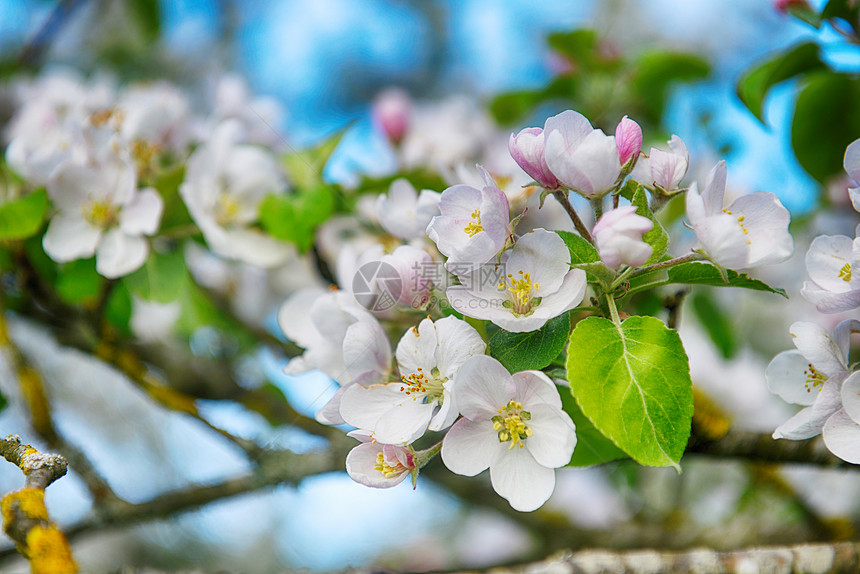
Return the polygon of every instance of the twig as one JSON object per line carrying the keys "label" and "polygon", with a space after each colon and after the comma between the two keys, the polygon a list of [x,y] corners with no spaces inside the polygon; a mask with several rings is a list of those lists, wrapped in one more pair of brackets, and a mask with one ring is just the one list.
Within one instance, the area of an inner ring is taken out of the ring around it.
{"label": "twig", "polygon": [[697,435],[691,437],[686,450],[687,454],[705,455],[714,457],[742,459],[759,462],[808,464],[832,468],[860,469],[857,465],[853,465],[840,459],[828,451],[820,438],[796,441],[784,440],[775,440],[767,434],[744,431],[729,431],[720,439],[710,439]]}
{"label": "twig", "polygon": [[60,0],[53,9],[37,32],[24,47],[18,57],[18,64],[27,67],[36,65],[60,31],[73,11],[84,4],[86,0]]}
{"label": "twig", "polygon": [[559,202],[568,214],[580,235],[590,243],[595,243],[590,233],[573,207],[567,195],[568,192],[562,190],[553,192],[553,195]]}

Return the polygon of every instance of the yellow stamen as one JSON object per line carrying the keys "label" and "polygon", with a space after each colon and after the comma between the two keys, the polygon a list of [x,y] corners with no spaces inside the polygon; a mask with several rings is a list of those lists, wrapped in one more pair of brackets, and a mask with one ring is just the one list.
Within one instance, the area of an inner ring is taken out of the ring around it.
{"label": "yellow stamen", "polygon": [[104,229],[110,226],[115,222],[118,212],[110,202],[105,200],[89,200],[82,207],[82,213],[85,220],[95,227]]}
{"label": "yellow stamen", "polygon": [[523,441],[533,435],[533,431],[524,422],[530,420],[531,416],[528,411],[523,411],[521,403],[511,400],[506,406],[498,410],[499,415],[492,418],[494,430],[498,431],[498,437],[500,442],[506,442],[510,441],[509,449],[513,449],[516,447],[523,448],[524,444]]}
{"label": "yellow stamen", "polygon": [[852,277],[852,267],[849,263],[845,263],[839,271],[838,276],[846,282],[850,282]]}
{"label": "yellow stamen", "polygon": [[407,470],[398,460],[397,466],[391,466],[385,461],[383,453],[379,452],[376,458],[376,463],[373,468],[383,474],[385,478],[392,478]]}
{"label": "yellow stamen", "polygon": [[820,391],[824,383],[829,379],[826,375],[815,369],[810,362],[808,365],[808,370],[805,370],[806,380],[805,385],[807,392],[811,392],[814,388]]}
{"label": "yellow stamen", "polygon": [[464,228],[464,232],[471,237],[480,232],[484,230],[481,223],[480,214],[480,209],[475,209],[471,214],[473,221],[469,222]]}

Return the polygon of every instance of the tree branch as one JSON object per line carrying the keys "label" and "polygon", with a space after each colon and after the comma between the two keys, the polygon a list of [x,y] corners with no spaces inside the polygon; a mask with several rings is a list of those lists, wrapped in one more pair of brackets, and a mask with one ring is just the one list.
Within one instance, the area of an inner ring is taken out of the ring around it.
{"label": "tree branch", "polygon": [[856,469],[860,468],[840,459],[828,451],[822,440],[818,438],[798,441],[784,440],[775,440],[768,434],[743,431],[730,431],[720,438],[711,439],[699,434],[691,436],[686,452],[688,454],[705,455],[713,457],[742,459],[760,462],[809,464],[832,468],[847,468]]}

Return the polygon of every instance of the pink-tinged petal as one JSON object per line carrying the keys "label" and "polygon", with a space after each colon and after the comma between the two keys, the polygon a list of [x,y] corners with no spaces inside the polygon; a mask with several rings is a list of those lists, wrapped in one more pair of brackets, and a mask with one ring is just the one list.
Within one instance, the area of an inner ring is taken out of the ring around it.
{"label": "pink-tinged petal", "polygon": [[408,329],[399,342],[396,349],[397,362],[402,374],[406,376],[417,373],[419,368],[428,372],[437,365],[436,355],[437,339],[437,332],[432,320],[424,318],[418,326]]}
{"label": "pink-tinged petal", "polygon": [[354,438],[359,441],[363,443],[372,442],[374,441],[373,437],[372,432],[364,429],[355,429],[347,433],[347,436]]}
{"label": "pink-tinged petal", "polygon": [[573,153],[570,157],[570,163],[581,174],[571,181],[576,181],[581,177],[587,181],[587,185],[577,188],[571,187],[587,197],[595,197],[600,196],[612,189],[621,171],[621,165],[618,160],[614,136],[607,136],[600,130],[595,130],[585,138],[582,143]]}
{"label": "pink-tinged petal", "polygon": [[686,173],[688,166],[686,159],[674,153],[651,148],[650,162],[652,177],[655,184],[666,191],[678,190],[681,181]]}
{"label": "pink-tinged petal", "polygon": [[860,139],[853,141],[845,150],[843,166],[846,172],[856,182],[860,183]]}
{"label": "pink-tinged petal", "polygon": [[472,421],[467,419],[459,419],[444,436],[441,452],[442,459],[446,467],[454,473],[466,476],[474,476],[487,469],[505,446],[498,440],[498,434],[493,428],[493,423],[489,420]]}
{"label": "pink-tinged petal", "polygon": [[343,343],[343,349],[344,365],[349,376],[354,379],[367,374],[366,384],[371,384],[385,382],[391,369],[392,352],[387,337],[379,324],[375,322],[361,321],[353,324],[347,328]]}
{"label": "pink-tinged petal", "polygon": [[96,269],[102,275],[110,279],[126,275],[140,268],[147,259],[149,252],[149,242],[142,237],[128,235],[118,228],[114,228],[104,234],[97,248],[96,255]]}
{"label": "pink-tinged petal", "polygon": [[643,138],[641,127],[634,121],[630,119],[625,115],[616,127],[615,136],[619,161],[621,165],[624,165],[640,152]]}
{"label": "pink-tinged petal", "polygon": [[860,372],[855,372],[846,379],[843,384],[841,390],[841,398],[844,411],[855,423],[860,420]]}
{"label": "pink-tinged petal", "polygon": [[[343,392],[340,404],[340,413],[345,422],[355,427],[375,431],[380,418],[394,408],[402,404],[415,402],[410,397],[399,389],[403,386],[399,383],[389,383],[369,386],[355,385],[348,385]],[[384,440],[377,437],[381,442],[393,444],[401,442]]]}
{"label": "pink-tinged petal", "polygon": [[805,257],[805,263],[810,279],[825,290],[835,293],[841,293],[860,288],[860,277],[855,276],[860,274],[846,273],[845,269],[851,271],[854,259],[853,250],[853,239],[842,235],[832,236],[822,235],[815,238],[810,245]]}
{"label": "pink-tinged petal", "polygon": [[514,399],[522,404],[525,410],[529,410],[540,405],[547,405],[557,409],[562,409],[562,404],[559,392],[556,385],[543,372],[530,370],[513,373],[512,378],[516,388]]}
{"label": "pink-tinged petal", "polygon": [[497,251],[501,250],[510,233],[510,207],[506,194],[494,184],[484,187],[482,191],[482,198],[480,207],[481,221],[485,233],[489,235],[498,247]]}
{"label": "pink-tinged petal", "polygon": [[791,325],[789,330],[795,346],[802,355],[813,365],[815,369],[829,376],[847,371],[841,351],[826,329],[817,324],[808,322],[796,322]]}
{"label": "pink-tinged petal", "polygon": [[841,293],[834,293],[828,290],[822,289],[813,282],[804,282],[803,286],[801,289],[801,295],[808,301],[815,305],[817,310],[822,313],[836,313],[846,311],[860,307],[860,289],[857,289]]}
{"label": "pink-tinged petal", "polygon": [[734,217],[727,214],[722,213],[717,215],[707,217],[694,226],[694,230],[706,253],[718,264],[724,267],[736,269],[743,269],[749,266],[749,244],[746,236]]}
{"label": "pink-tinged petal", "polygon": [[812,406],[806,407],[776,429],[772,436],[776,439],[783,438],[790,440],[804,440],[818,435],[828,418],[841,407],[841,396],[839,388],[843,378],[832,378],[823,385],[819,394]]}
{"label": "pink-tinged petal", "polygon": [[94,254],[102,234],[101,230],[94,227],[81,217],[77,215],[67,216],[61,213],[54,216],[51,220],[43,240],[43,247],[48,256],[53,260],[61,263],[77,259],[90,257]]}
{"label": "pink-tinged petal", "polygon": [[403,481],[409,473],[406,469],[394,476],[389,478],[385,477],[380,471],[374,468],[377,464],[378,455],[382,450],[382,446],[378,444],[366,443],[355,446],[346,457],[346,470],[350,477],[358,483],[374,488],[389,488],[395,486]]}
{"label": "pink-tinged petal", "polygon": [[499,409],[505,406],[514,397],[516,390],[510,373],[495,359],[485,355],[476,355],[465,362],[461,366],[453,387],[453,393],[461,413],[465,417],[472,420],[488,420],[497,415]]}
{"label": "pink-tinged petal", "polygon": [[860,427],[844,410],[840,410],[828,419],[823,429],[823,437],[826,447],[835,455],[841,459],[853,464],[860,464]]}
{"label": "pink-tinged petal", "polygon": [[558,468],[567,465],[570,461],[577,441],[574,424],[568,415],[559,408],[555,408],[548,405],[537,405],[529,410],[531,418],[527,423],[533,434],[524,441],[525,447],[532,455],[537,463],[548,468]]}
{"label": "pink-tinged petal", "polygon": [[726,183],[726,178],[727,172],[725,160],[720,160],[711,171],[708,176],[705,187],[701,195],[705,208],[706,215],[714,215],[721,212],[723,205]]}
{"label": "pink-tinged petal", "polygon": [[504,453],[491,463],[490,470],[491,482],[494,489],[499,495],[506,499],[514,509],[523,512],[529,512],[535,510],[544,504],[552,494],[555,484],[555,474],[553,469],[545,467],[538,463],[526,448],[515,448]]}
{"label": "pink-tinged petal", "polygon": [[123,207],[120,213],[120,228],[128,235],[151,235],[157,232],[163,209],[163,202],[161,197],[155,189],[145,188],[135,193],[130,202]]}
{"label": "pink-tinged petal", "polygon": [[512,157],[519,166],[540,185],[547,189],[555,189],[559,187],[560,183],[547,166],[545,158],[544,135],[542,128],[525,128],[516,135],[511,134],[509,141],[509,151]]}
{"label": "pink-tinged petal", "polygon": [[437,340],[436,363],[442,376],[453,378],[459,368],[466,360],[475,355],[483,354],[486,348],[486,344],[476,330],[466,322],[451,316],[438,320],[435,324]]}
{"label": "pink-tinged petal", "polygon": [[774,194],[766,192],[757,192],[740,197],[733,202],[728,209],[735,218],[743,217],[743,224],[749,244],[748,266],[765,265],[779,263],[790,257],[793,252],[793,240],[788,230],[790,216],[788,211]]}
{"label": "pink-tinged petal", "polygon": [[687,218],[692,226],[696,227],[702,224],[707,217],[705,203],[698,190],[698,186],[697,182],[693,182],[685,195],[685,207]]}
{"label": "pink-tinged petal", "polygon": [[375,438],[381,442],[389,444],[409,444],[420,438],[427,429],[437,405],[437,401],[425,404],[418,401],[409,400],[393,407],[382,415],[373,429]]}
{"label": "pink-tinged petal", "polygon": [[547,119],[543,130],[546,138],[551,132],[558,132],[563,144],[562,152],[570,152],[577,147],[594,129],[588,119],[580,113],[570,110],[568,110]]}
{"label": "pink-tinged petal", "polygon": [[767,385],[770,391],[790,403],[808,406],[812,405],[818,393],[817,388],[813,394],[813,386],[807,382],[807,377],[805,373],[808,369],[809,362],[800,352],[792,350],[780,353],[771,361],[766,370]]}

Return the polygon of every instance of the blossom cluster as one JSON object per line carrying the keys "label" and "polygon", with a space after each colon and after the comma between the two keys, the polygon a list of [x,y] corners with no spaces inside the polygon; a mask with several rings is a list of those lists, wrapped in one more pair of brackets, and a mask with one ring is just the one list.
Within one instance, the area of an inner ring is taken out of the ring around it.
{"label": "blossom cluster", "polygon": [[[860,409],[857,404],[860,393],[860,374],[849,361],[851,335],[860,332],[860,321],[850,318],[841,322],[829,333],[821,326],[808,322],[795,322],[790,329],[796,350],[782,352],[773,359],[766,370],[769,389],[787,402],[805,407],[774,431],[774,438],[801,440],[821,435],[827,448],[839,458],[855,464],[860,463]],[[854,270],[860,262],[860,237],[851,238],[843,235],[820,235],[813,240],[805,256],[806,268],[810,280],[803,283],[801,295],[823,313],[842,313],[860,307],[860,286]],[[844,169],[855,185],[860,181],[860,139],[847,146],[844,158]],[[860,187],[849,187],[848,192],[853,208],[860,211]],[[860,235],[859,223],[854,235]]]}

